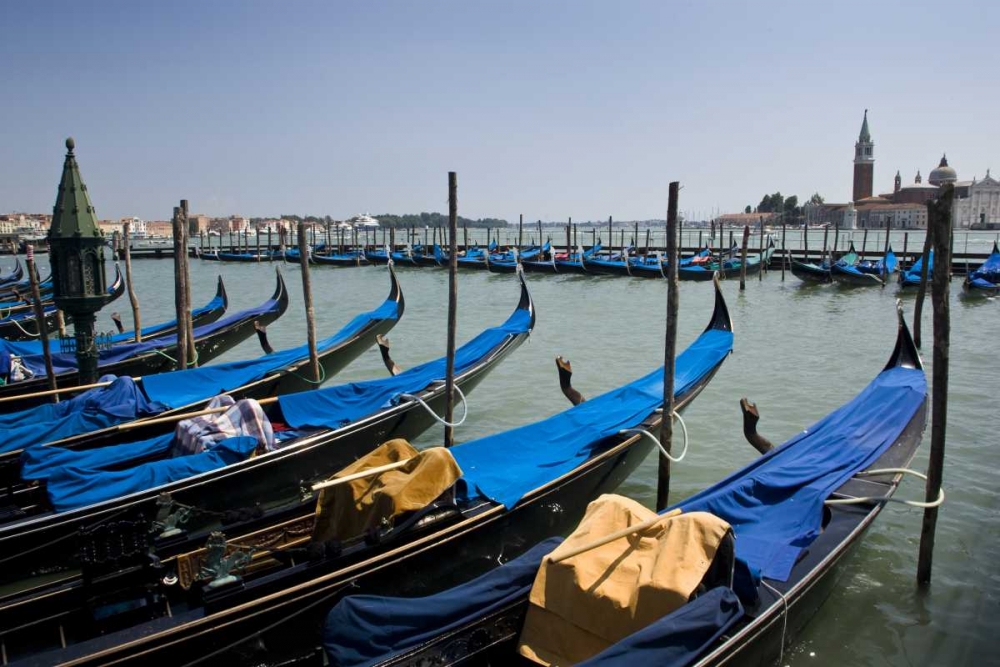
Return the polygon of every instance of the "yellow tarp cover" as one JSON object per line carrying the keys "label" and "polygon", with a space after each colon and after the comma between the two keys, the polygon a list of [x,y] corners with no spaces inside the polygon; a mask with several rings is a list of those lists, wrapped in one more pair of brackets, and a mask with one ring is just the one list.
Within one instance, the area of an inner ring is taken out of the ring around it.
{"label": "yellow tarp cover", "polygon": [[322,490],[317,501],[316,520],[312,540],[323,542],[334,538],[345,539],[364,534],[370,527],[379,525],[385,520],[390,521],[402,513],[424,508],[455,483],[462,473],[449,450],[442,447],[429,448],[421,452],[412,447],[406,440],[394,438],[334,475],[331,479],[346,476],[369,469],[409,459],[409,463],[399,468],[348,482]]}
{"label": "yellow tarp cover", "polygon": [[544,665],[572,665],[587,659],[686,603],[705,575],[723,538],[730,529],[729,524],[711,514],[699,512],[672,516],[639,533],[631,534],[554,564],[549,559],[606,536],[656,517],[656,513],[625,497],[606,493],[591,503],[577,529],[543,561],[532,587],[529,607],[518,651],[525,657]]}

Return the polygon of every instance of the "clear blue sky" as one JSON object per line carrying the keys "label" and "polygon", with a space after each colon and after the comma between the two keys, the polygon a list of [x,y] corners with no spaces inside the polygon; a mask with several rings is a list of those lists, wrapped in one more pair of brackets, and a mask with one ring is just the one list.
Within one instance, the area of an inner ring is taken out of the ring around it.
{"label": "clear blue sky", "polygon": [[962,180],[1000,167],[999,100],[996,40],[1000,11],[993,2],[519,2],[237,2],[228,0],[152,2],[1,0],[0,39],[0,212],[51,210],[67,136],[74,136],[83,173],[100,216],[167,219],[178,199],[188,198],[194,211],[215,215],[400,213],[447,209],[447,170],[458,171],[460,214],[529,219],[663,218],[669,180],[682,181],[681,209],[698,216],[737,210],[774,191],[807,197],[817,190],[832,202],[850,198],[853,148],[867,106],[876,152],[876,191],[889,191],[897,168],[909,183],[918,168],[926,175],[945,151]]}

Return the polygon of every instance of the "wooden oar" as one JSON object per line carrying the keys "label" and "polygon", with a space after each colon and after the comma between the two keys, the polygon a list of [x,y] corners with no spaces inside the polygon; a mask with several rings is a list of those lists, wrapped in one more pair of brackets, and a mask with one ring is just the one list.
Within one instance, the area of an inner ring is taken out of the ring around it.
{"label": "wooden oar", "polygon": [[677,508],[663,515],[658,516],[636,525],[625,528],[597,539],[592,542],[576,547],[558,555],[549,557],[549,562],[553,563],[557,563],[593,549],[604,545],[626,536],[647,530],[663,520],[681,514],[681,509]]}
{"label": "wooden oar", "polygon": [[[159,418],[147,419],[142,419],[122,424],[116,427],[120,430],[129,430],[146,426],[180,421],[206,415],[224,412],[234,406],[231,405],[212,408],[207,408],[199,411],[168,416]],[[272,403],[280,399],[274,396],[258,400],[259,405],[264,405]]]}
{"label": "wooden oar", "polygon": [[[64,394],[73,393],[94,388],[106,387],[112,384],[112,382],[99,382],[89,384],[37,392],[32,393],[0,398],[0,403],[21,400],[36,397],[43,397],[58,394]],[[142,377],[133,377],[133,381],[138,381]]]}
{"label": "wooden oar", "polygon": [[413,461],[417,457],[413,457],[396,462],[376,467],[341,477],[317,483],[312,485],[311,490],[316,491],[328,488],[367,477],[376,475],[402,467]]}

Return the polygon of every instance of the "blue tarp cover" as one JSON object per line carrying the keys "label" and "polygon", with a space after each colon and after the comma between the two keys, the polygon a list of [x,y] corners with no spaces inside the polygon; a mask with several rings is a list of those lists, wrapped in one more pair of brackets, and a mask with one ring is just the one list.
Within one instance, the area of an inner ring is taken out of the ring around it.
{"label": "blue tarp cover", "polygon": [[[143,389],[151,399],[173,407],[178,407],[206,400],[216,395],[262,378],[271,373],[308,357],[308,345],[304,345],[252,359],[152,375],[143,377]],[[355,335],[372,321],[398,318],[398,303],[387,299],[379,308],[357,316],[336,334],[317,343],[317,349],[320,354]]]}
{"label": "blue tarp cover", "polygon": [[67,400],[54,404],[47,404],[26,410],[0,416],[0,428],[4,431],[0,440],[0,454],[36,445],[46,443],[165,411],[166,406],[148,399],[130,377],[119,377],[106,387],[92,389]]}
{"label": "blue tarp cover", "polygon": [[213,449],[196,454],[153,461],[124,470],[114,471],[103,471],[96,475],[93,470],[71,466],[64,466],[51,470],[47,480],[46,489],[53,508],[58,512],[66,511],[152,488],[213,470],[243,460],[253,452],[258,444],[256,438],[247,436],[237,436],[218,442]]}
{"label": "blue tarp cover", "polygon": [[96,448],[77,450],[60,447],[28,447],[21,454],[22,467],[21,474],[23,480],[27,481],[48,479],[65,467],[91,471],[106,469],[126,463],[165,454],[171,450],[175,434],[171,432],[145,440]]}
{"label": "blue tarp cover", "polygon": [[1000,252],[994,244],[994,249],[985,262],[970,275],[970,282],[976,287],[983,289],[994,289],[998,287],[997,283],[1000,283]]}
{"label": "blue tarp cover", "polygon": [[732,524],[736,540],[736,555],[762,576],[781,581],[786,581],[799,553],[815,539],[820,530],[823,504],[829,495],[857,472],[869,466],[895,441],[924,401],[927,389],[923,370],[893,368],[882,372],[855,398],[823,419],[717,484],[678,504],[685,511],[707,511]]}
{"label": "blue tarp cover", "polygon": [[[0,428],[6,428],[5,438],[0,443],[0,453],[47,443],[165,411],[203,401],[264,377],[271,373],[308,358],[308,346],[304,345],[254,359],[152,375],[143,378],[140,390],[129,377],[118,378],[108,387],[92,389],[69,400],[0,416]],[[319,354],[353,336],[370,322],[398,318],[398,303],[387,299],[379,308],[356,317],[335,335],[317,343]]]}
{"label": "blue tarp cover", "polygon": [[[903,282],[909,284],[919,284],[923,261],[922,255],[905,273]],[[933,250],[931,250],[928,255],[928,279],[933,275]]]}
{"label": "blue tarp cover", "polygon": [[[344,598],[328,613],[323,632],[323,644],[331,665],[338,667],[366,667],[414,649],[431,640],[464,627],[528,596],[543,558],[561,543],[562,538],[554,537],[540,543],[519,557],[467,583],[430,596],[413,598],[355,595]],[[632,667],[663,667],[689,664],[741,617],[744,611],[733,590],[721,587],[712,590],[581,664],[593,667],[628,664]]]}
{"label": "blue tarp cover", "polygon": [[[524,494],[572,470],[591,457],[594,448],[602,439],[616,434],[622,429],[636,426],[663,404],[663,371],[662,367],[644,377],[541,421],[452,447],[451,452],[464,474],[459,483],[462,490],[470,496],[478,494],[512,508]],[[730,331],[710,330],[701,334],[676,360],[675,393],[681,395],[719,364],[732,349],[733,335]]]}
{"label": "blue tarp cover", "polygon": [[[99,351],[99,366],[106,365],[133,358],[152,351],[173,347],[176,343],[176,334],[137,343],[124,343]],[[226,316],[217,321],[194,329],[194,335],[196,340],[221,330],[239,321],[254,318],[274,309],[276,305],[275,300],[271,299],[259,306]],[[76,353],[53,353],[52,362],[55,373],[75,372],[77,368]],[[44,376],[46,371],[43,357],[40,353],[21,357],[23,361],[37,376]],[[10,355],[0,355],[0,376],[6,377],[10,370]]]}
{"label": "blue tarp cover", "polygon": [[[6,355],[13,354],[19,356],[42,355],[42,343],[36,340],[24,341],[9,341],[0,337],[0,355]],[[156,336],[160,332],[174,328],[176,324],[176,319],[159,324],[145,327],[141,330],[143,339]],[[224,300],[221,296],[216,296],[207,305],[192,312],[192,316],[196,318],[208,312],[222,307]],[[134,331],[111,335],[110,342],[116,344],[134,341]]]}
{"label": "blue tarp cover", "polygon": [[524,554],[466,584],[434,595],[418,598],[392,598],[369,595],[355,595],[344,598],[329,612],[323,629],[323,643],[331,664],[337,667],[359,667],[376,663],[416,647],[424,642],[464,626],[528,595],[543,557],[556,548],[563,538],[555,537],[540,543]]}
{"label": "blue tarp cover", "polygon": [[675,611],[631,635],[590,659],[580,663],[578,667],[608,667],[626,665],[630,667],[679,667],[693,663],[710,646],[743,616],[743,608],[735,593],[726,587],[717,587],[681,607]]}
{"label": "blue tarp cover", "polygon": [[[441,358],[415,367],[393,377],[346,384],[314,391],[280,397],[279,402],[286,423],[294,428],[306,429],[325,428],[338,428],[382,408],[392,405],[401,393],[415,393],[425,388],[435,380],[444,377],[446,360]],[[503,325],[486,330],[456,351],[455,374],[459,374],[473,366],[508,337],[529,332],[531,316],[527,310],[515,311]]]}
{"label": "blue tarp cover", "polygon": [[[210,452],[171,459],[182,463],[169,464],[165,461],[156,461],[117,471],[105,470],[136,459],[164,453],[171,448],[173,433],[143,441],[109,446],[78,452],[52,447],[30,447],[22,453],[24,479],[48,479],[47,491],[52,505],[59,511],[87,505],[179,480],[239,461],[254,450],[252,446],[242,455],[231,447],[223,454],[207,456]],[[293,427],[302,429],[337,428],[348,422],[367,416],[391,404],[400,394],[418,392],[445,375],[445,359],[441,358],[388,378],[319,389],[280,397],[279,401],[286,423]],[[485,331],[456,352],[455,370],[456,375],[479,361],[509,336],[527,332],[530,325],[530,313],[518,309],[504,325]]]}

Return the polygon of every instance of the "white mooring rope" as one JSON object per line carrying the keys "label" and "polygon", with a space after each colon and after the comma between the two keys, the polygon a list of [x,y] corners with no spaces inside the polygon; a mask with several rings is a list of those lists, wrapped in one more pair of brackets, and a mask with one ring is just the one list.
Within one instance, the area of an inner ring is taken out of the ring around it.
{"label": "white mooring rope", "polygon": [[675,410],[672,414],[680,424],[683,432],[683,448],[681,454],[677,457],[673,457],[663,446],[657,437],[645,429],[640,428],[622,429],[618,434],[637,434],[644,435],[656,443],[662,455],[672,462],[677,463],[683,461],[688,451],[689,437],[685,422]]}
{"label": "white mooring rope", "polygon": [[459,396],[464,409],[463,416],[458,422],[450,423],[435,413],[433,409],[422,399],[418,396],[411,394],[400,394],[400,398],[405,399],[410,399],[414,400],[424,407],[427,412],[439,422],[443,425],[449,427],[457,427],[462,425],[465,421],[468,415],[468,406],[467,399],[456,382],[454,389]]}
{"label": "white mooring rope", "polygon": [[[919,508],[934,508],[940,506],[945,501],[945,493],[942,487],[936,500],[930,502],[905,500],[889,497],[862,497],[838,499],[829,499],[825,501],[825,505],[847,505],[878,502],[895,502]],[[910,474],[926,481],[927,476],[917,471],[905,468],[885,468],[883,469],[874,469],[856,473],[856,477],[872,476],[883,474]]]}

